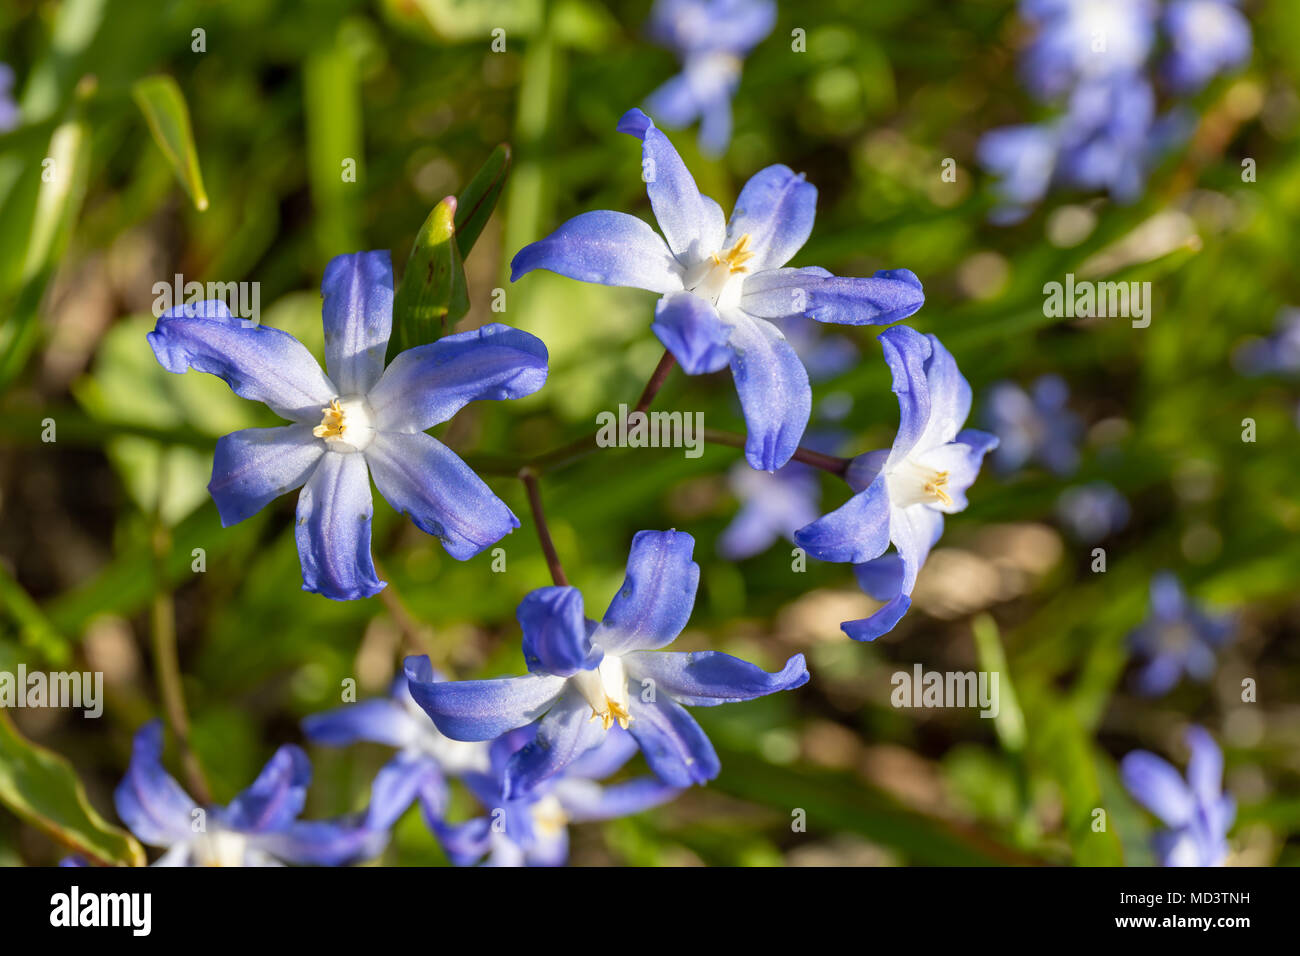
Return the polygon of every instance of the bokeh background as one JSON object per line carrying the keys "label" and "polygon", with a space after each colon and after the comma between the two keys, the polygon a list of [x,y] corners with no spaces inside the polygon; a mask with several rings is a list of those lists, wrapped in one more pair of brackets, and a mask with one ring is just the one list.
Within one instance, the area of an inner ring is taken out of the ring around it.
{"label": "bokeh background", "polygon": [[[874,607],[841,564],[792,572],[789,543],[737,563],[720,556],[715,543],[740,506],[727,477],[739,452],[713,445],[697,460],[676,450],[608,449],[542,476],[542,494],[565,570],[598,613],[619,586],[632,534],[670,526],[693,533],[703,578],[694,616],[676,649],[721,649],[773,667],[801,650],[814,678],[800,691],[696,713],[722,756],[722,776],[662,809],[572,831],[574,864],[1145,864],[1154,822],[1120,787],[1116,761],[1141,747],[1183,763],[1182,734],[1189,721],[1207,726],[1226,750],[1226,784],[1240,805],[1231,862],[1268,865],[1300,862],[1300,499],[1296,380],[1239,375],[1231,355],[1300,298],[1299,6],[1286,0],[1247,3],[1256,36],[1252,65],[1195,97],[1196,133],[1157,167],[1136,203],[1056,193],[1019,225],[990,225],[991,195],[973,155],[984,131],[1042,113],[1015,76],[1025,32],[1010,0],[782,3],[776,30],[748,59],[735,103],[736,135],[724,159],[700,156],[692,130],[672,136],[703,189],[728,209],[748,175],[775,161],[803,170],[820,191],[816,228],[795,262],[853,276],[903,266],[922,277],[928,302],[908,324],[941,337],[974,387],[978,418],[990,383],[1062,375],[1085,427],[1079,471],[1066,479],[1034,466],[1004,477],[987,469],[922,573],[915,608],[895,631],[871,646],[849,642],[837,625]],[[0,60],[13,67],[23,124],[0,139],[0,666],[103,671],[108,699],[101,720],[53,709],[10,711],[1,780],[29,741],[65,758],[106,822],[136,727],[161,712],[151,643],[175,633],[196,748],[218,802],[236,794],[280,743],[301,742],[301,717],[337,705],[343,679],[382,695],[406,653],[424,653],[459,678],[521,673],[516,603],[549,579],[518,480],[488,478],[524,524],[504,541],[508,570],[492,574],[490,554],[461,564],[385,506],[375,507],[374,546],[393,599],[337,603],[300,591],[291,496],[224,531],[205,489],[216,437],[275,419],[210,376],[166,374],[145,344],[157,280],[259,281],[263,322],[290,331],[320,355],[320,275],[333,254],[387,247],[399,270],[429,209],[462,188],[499,142],[510,142],[515,160],[496,214],[466,261],[471,307],[460,329],[499,319],[542,337],[552,354],[549,384],[529,400],[472,405],[435,433],[472,460],[536,455],[593,431],[596,412],[634,403],[662,350],[648,329],[654,297],[536,274],[509,285],[509,257],[574,214],[603,207],[648,215],[635,141],[614,131],[616,120],[676,70],[673,55],[646,40],[647,1],[348,0],[10,0],[0,13]],[[1145,618],[1150,576],[1173,570],[1197,599],[1240,616],[1213,679],[1152,699],[1134,695],[1127,634]],[[859,358],[814,388],[821,421],[832,422],[847,455],[888,445],[899,413],[872,329],[830,330]],[[993,722],[968,709],[895,710],[889,677],[917,663],[930,670],[1001,669],[1004,718]],[[130,91],[138,79],[170,74],[187,100],[208,208],[199,211],[151,134]],[[1152,325],[1045,317],[1042,286],[1072,273],[1154,284]],[[364,806],[384,748],[310,749],[316,772],[306,816],[327,817]],[[1094,479],[1113,483],[1132,508],[1126,527],[1096,542],[1080,541],[1059,519],[1061,493]],[[728,375],[688,378],[674,372],[654,407],[703,412],[709,427],[743,429]],[[67,851],[33,820],[0,806],[0,863],[51,864]],[[383,864],[445,863],[415,809],[398,824]],[[38,190],[42,159],[71,164],[66,189]],[[843,483],[825,477],[826,509],[846,499]],[[357,182],[341,181],[340,160],[357,159]],[[1107,571],[1093,573],[1093,547],[1106,549]],[[1242,702],[1242,679],[1257,682],[1257,701]],[[1257,161],[1257,181],[1241,181],[1244,158]],[[492,29],[505,29],[506,51],[490,50]],[[505,288],[505,314],[489,311],[496,288]],[[793,29],[806,30],[806,52],[791,51]],[[42,442],[43,420],[56,421],[57,441]]]}

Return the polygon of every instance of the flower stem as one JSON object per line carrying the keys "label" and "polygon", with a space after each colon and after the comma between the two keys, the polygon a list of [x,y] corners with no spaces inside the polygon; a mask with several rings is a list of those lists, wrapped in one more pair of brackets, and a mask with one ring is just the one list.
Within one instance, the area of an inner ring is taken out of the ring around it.
{"label": "flower stem", "polygon": [[569,585],[552,540],[543,510],[537,473],[531,466],[526,466],[519,471],[519,477],[525,486],[541,546],[553,581],[556,586],[564,587]]}
{"label": "flower stem", "polygon": [[643,413],[647,410],[674,367],[676,363],[672,353],[666,349],[642,392],[634,411]]}
{"label": "flower stem", "polygon": [[[845,475],[852,460],[815,451],[801,446],[793,452],[792,459],[841,477]],[[746,443],[746,437],[736,433],[707,428],[702,431],[705,442],[743,449]]]}

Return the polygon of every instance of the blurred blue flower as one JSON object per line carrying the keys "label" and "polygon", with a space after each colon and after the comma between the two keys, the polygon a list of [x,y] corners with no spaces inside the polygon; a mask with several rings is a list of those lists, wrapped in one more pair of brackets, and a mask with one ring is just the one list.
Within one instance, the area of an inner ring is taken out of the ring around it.
{"label": "blurred blue flower", "polygon": [[1076,470],[1079,460],[1078,445],[1083,433],[1082,420],[1068,408],[1069,390],[1064,380],[1058,375],[1043,375],[1035,381],[1028,392],[1010,381],[998,381],[989,388],[984,406],[983,420],[986,427],[999,438],[999,444],[993,455],[993,464],[1003,474],[1014,472],[1035,461],[1059,475],[1067,475]]}
{"label": "blurred blue flower", "polygon": [[718,554],[730,560],[737,561],[752,557],[765,551],[780,538],[791,540],[798,529],[817,519],[819,512],[820,482],[814,469],[797,461],[792,461],[773,473],[755,471],[741,462],[731,469],[728,479],[731,489],[741,503],[740,510],[718,539]]}
{"label": "blurred blue flower", "polygon": [[1027,87],[1040,99],[1049,100],[1063,96],[1078,84],[1119,75],[1130,76],[1142,70],[1155,41],[1158,8],[1155,0],[1021,0],[1020,14],[1036,31],[1021,60],[1022,75]]}
{"label": "blurred blue flower", "polygon": [[1150,611],[1148,619],[1128,637],[1133,652],[1146,661],[1136,675],[1137,692],[1149,696],[1160,696],[1172,689],[1184,674],[1198,681],[1208,681],[1216,665],[1215,653],[1232,638],[1236,623],[1234,615],[1210,615],[1187,597],[1177,577],[1170,572],[1161,572],[1152,578],[1150,589]]}
{"label": "blurred blue flower", "polygon": [[[796,532],[795,540],[810,556],[828,561],[853,563],[860,586],[871,596],[887,603],[868,619],[846,622],[841,627],[854,640],[871,641],[891,630],[908,610],[917,574],[943,530],[943,516],[965,510],[967,489],[974,482],[985,454],[997,446],[997,436],[972,429],[960,430],[970,412],[971,390],[952,357],[935,336],[921,334],[905,326],[896,326],[879,335],[900,407],[900,426],[892,447],[855,457],[845,478],[855,493],[848,503]],[[896,550],[884,555],[891,543]]]}
{"label": "blurred blue flower", "polygon": [[650,14],[649,33],[654,40],[676,53],[683,70],[651,94],[646,103],[647,109],[669,127],[683,127],[701,119],[699,145],[704,152],[718,156],[726,150],[732,131],[731,100],[739,83],[743,58],[771,32],[776,18],[776,4],[770,0],[657,0]]}
{"label": "blurred blue flower", "polygon": [[509,799],[522,796],[602,742],[615,724],[632,733],[656,776],[675,787],[707,782],[718,774],[720,766],[711,742],[683,706],[710,706],[749,699],[800,686],[809,679],[802,654],[793,656],[781,671],[769,674],[753,664],[715,651],[680,653],[661,650],[675,639],[691,617],[700,569],[692,559],[694,539],[686,533],[641,531],[633,539],[625,582],[599,624],[586,618],[581,592],[571,587],[546,587],[529,593],[517,609],[528,676],[491,680],[444,682],[426,680],[407,663],[410,693],[445,735],[457,740],[491,740],[510,730],[539,721],[536,739],[512,755],[504,772],[503,790]]}
{"label": "blurred blue flower", "polygon": [[879,271],[873,278],[839,278],[818,267],[782,268],[806,241],[813,226],[817,189],[784,165],[772,165],[754,175],[741,190],[729,224],[717,203],[702,195],[672,144],[641,110],[632,109],[621,120],[617,129],[642,139],[643,176],[662,238],[642,220],[622,212],[594,211],[577,216],[544,239],[526,246],[512,260],[512,281],[538,268],[583,281],[644,289],[660,294],[652,329],[688,375],[711,373],[730,365],[748,429],[745,457],[756,470],[774,471],[787,462],[799,444],[811,412],[811,392],[807,370],[775,321],[798,316],[841,325],[888,324],[913,314],[924,302],[920,281],[908,270]]}
{"label": "blurred blue flower", "polygon": [[118,815],[138,839],[145,844],[167,849],[155,866],[275,866],[287,862],[337,866],[370,858],[381,852],[388,838],[385,832],[368,827],[365,818],[339,821],[299,821],[312,771],[306,755],[294,745],[281,746],[251,785],[226,806],[201,808],[161,765],[163,730],[160,720],[145,723],[135,735],[131,762],[114,795]]}
{"label": "blurred blue flower", "polygon": [[[470,772],[485,772],[488,768],[488,747],[487,743],[457,741],[444,736],[410,695],[405,673],[394,681],[389,697],[362,701],[305,718],[302,723],[307,738],[316,743],[338,747],[364,740],[398,748],[398,752],[379,772],[374,783],[366,823],[375,830],[390,827],[417,798],[430,814],[444,814],[448,798],[447,778],[459,778]],[[407,659],[406,667],[424,682],[444,679],[435,672],[427,656],[413,656]]]}
{"label": "blurred blue flower", "polygon": [[0,62],[0,133],[7,132],[17,127],[21,120],[20,110],[13,98],[13,90],[15,79],[13,69],[6,64]]}
{"label": "blurred blue flower", "polygon": [[561,866],[568,860],[568,823],[604,820],[630,815],[673,800],[683,790],[648,775],[605,786],[597,782],[617,772],[638,750],[632,735],[613,726],[601,742],[523,795],[509,791],[507,779],[514,756],[533,744],[538,729],[532,725],[505,733],[490,745],[490,768],[465,775],[464,783],[490,815],[452,825],[426,808],[426,818],[454,865],[472,865],[484,859],[492,866]]}
{"label": "blurred blue flower", "polygon": [[1109,482],[1099,480],[1065,489],[1058,498],[1057,511],[1059,520],[1076,538],[1086,543],[1093,543],[1121,530],[1126,526],[1131,514],[1130,506],[1124,496]]}
{"label": "blurred blue flower", "polygon": [[1186,781],[1170,763],[1148,751],[1135,751],[1125,756],[1120,765],[1121,777],[1126,788],[1135,799],[1170,828],[1155,835],[1153,846],[1162,866],[1209,867],[1222,865],[1229,854],[1227,835],[1235,819],[1235,800],[1222,792],[1223,758],[1219,747],[1204,729],[1194,726],[1189,729],[1186,740],[1190,751]]}
{"label": "blurred blue flower", "polygon": [[1234,353],[1233,360],[1236,367],[1242,374],[1253,375],[1277,374],[1288,375],[1300,373],[1300,309],[1287,308],[1281,310],[1277,318],[1276,331],[1271,336],[1253,339],[1245,344]]}
{"label": "blurred blue flower", "polygon": [[1164,63],[1164,74],[1171,87],[1180,92],[1195,93],[1217,75],[1242,67],[1249,61],[1252,50],[1252,36],[1249,22],[1238,8],[1237,0],[1171,0],[1164,11],[1163,25],[1171,47]]}
{"label": "blurred blue flower", "polygon": [[305,589],[340,601],[372,596],[381,590],[370,553],[371,477],[384,498],[422,530],[439,538],[450,556],[462,561],[474,556],[520,525],[513,513],[460,458],[424,431],[449,419],[471,400],[519,398],[540,389],[547,376],[547,348],[533,335],[496,323],[404,351],[384,370],[392,317],[393,275],[388,251],[339,255],[327,266],[322,285],[327,375],[304,346],[285,332],[236,319],[220,299],[181,306],[165,311],[148,339],[161,365],[175,374],[192,368],[219,376],[241,397],[261,401],[294,425],[237,431],[217,441],[209,490],[225,527],[247,519],[277,497],[301,486],[295,527]]}
{"label": "blurred blue flower", "polygon": [[1006,127],[990,131],[982,137],[977,148],[977,161],[996,178],[995,191],[1000,205],[993,211],[992,218],[1000,224],[1010,224],[1024,217],[1030,208],[1044,197],[1052,184],[1055,175],[1060,136],[1057,123],[1043,123]]}

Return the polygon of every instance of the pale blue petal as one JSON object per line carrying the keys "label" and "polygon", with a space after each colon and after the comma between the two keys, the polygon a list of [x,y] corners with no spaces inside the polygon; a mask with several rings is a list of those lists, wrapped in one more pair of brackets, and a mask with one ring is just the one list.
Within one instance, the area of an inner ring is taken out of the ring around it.
{"label": "pale blue petal", "polygon": [[794,349],[773,323],[737,312],[727,318],[735,320],[730,339],[733,354],[731,366],[747,427],[745,458],[754,469],[773,472],[787,463],[799,445],[811,414],[811,388],[806,370]]}
{"label": "pale blue petal", "polygon": [[686,625],[693,609],[700,571],[699,566],[692,560],[694,540],[688,533],[669,531],[641,531],[634,537],[629,556],[624,584],[611,603],[592,639],[607,653],[657,649],[671,643]]}
{"label": "pale blue petal", "polygon": [[816,211],[817,189],[800,174],[795,174],[789,167],[777,164],[761,170],[748,180],[738,197],[726,233],[726,245],[729,249],[744,235],[750,235],[749,249],[755,253],[749,268],[756,273],[784,266],[806,242],[812,230]]}
{"label": "pale blue petal", "polygon": [[527,594],[517,609],[517,617],[523,632],[523,654],[530,673],[542,673],[565,677],[597,667],[604,654],[597,648],[593,648],[581,593],[577,588],[556,586],[537,589]]}
{"label": "pale blue petal", "polygon": [[212,475],[208,488],[217,508],[223,527],[229,527],[255,514],[273,500],[302,486],[311,475],[324,452],[324,442],[313,435],[313,426],[305,423],[280,427],[243,429],[224,436],[216,441]]}
{"label": "pale blue petal", "polygon": [[651,680],[656,694],[666,694],[686,706],[708,706],[745,701],[801,686],[809,680],[809,674],[802,654],[793,655],[780,671],[769,673],[756,665],[730,655],[714,651],[690,652],[649,651],[626,654],[623,658],[629,677],[633,682]]}
{"label": "pale blue petal", "polygon": [[295,533],[303,574],[303,589],[337,600],[351,600],[376,595],[384,586],[376,576],[370,551],[372,500],[366,462],[362,454],[330,452],[324,455],[299,495]]}
{"label": "pale blue petal", "polygon": [[338,255],[327,266],[322,280],[324,339],[324,347],[328,374],[343,396],[365,394],[379,379],[384,369],[385,355],[391,330],[394,289],[391,256],[387,250]]}
{"label": "pale blue petal", "polygon": [[682,268],[663,239],[644,221],[628,214],[602,210],[584,213],[568,221],[546,238],[526,246],[515,255],[511,263],[511,280],[515,281],[528,272],[543,269],[581,281],[610,286],[637,288],[662,294],[683,290]]}
{"label": "pale blue petal", "polygon": [[408,666],[407,673],[411,695],[445,736],[462,741],[491,741],[508,731],[530,724],[547,711],[561,694],[566,686],[566,679],[550,675],[538,675],[490,680],[425,682],[414,678]]}
{"label": "pale blue petal", "polygon": [[693,293],[677,292],[661,298],[656,306],[652,331],[678,362],[686,374],[692,375],[712,373],[726,367],[732,357],[732,349],[727,345],[732,330],[723,323],[716,309],[711,303]]}

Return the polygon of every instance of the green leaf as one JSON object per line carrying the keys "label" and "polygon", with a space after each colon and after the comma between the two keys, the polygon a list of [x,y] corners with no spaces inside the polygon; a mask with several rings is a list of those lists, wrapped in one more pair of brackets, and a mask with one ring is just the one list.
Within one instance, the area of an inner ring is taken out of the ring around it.
{"label": "green leaf", "polygon": [[209,203],[204,187],[191,127],[189,113],[184,97],[174,79],[168,76],[159,75],[144,78],[134,84],[132,90],[134,98],[144,115],[155,141],[172,167],[181,183],[199,211],[207,210]]}
{"label": "green leaf", "polygon": [[146,859],[142,847],[132,836],[106,822],[88,803],[83,785],[67,761],[55,753],[28,741],[19,734],[7,714],[0,710],[0,800],[18,815],[77,853],[98,864],[144,866]]}
{"label": "green leaf", "polygon": [[502,143],[498,145],[470,182],[458,196],[455,217],[455,228],[458,251],[462,259],[466,258],[496,206],[509,173],[512,156],[509,144]]}
{"label": "green leaf", "polygon": [[986,672],[999,675],[998,690],[998,711],[993,720],[1000,741],[1007,752],[1018,753],[1024,749],[1026,734],[1026,725],[1010,675],[996,622],[987,614],[981,614],[973,621],[972,628],[981,669]]}
{"label": "green leaf", "polygon": [[455,238],[455,218],[458,205],[456,198],[448,196],[430,212],[416,238],[394,300],[393,334],[389,346],[389,359],[405,349],[430,343],[446,333],[448,327],[468,312],[468,296],[461,258]]}

